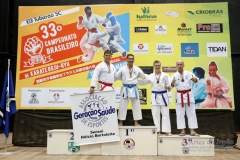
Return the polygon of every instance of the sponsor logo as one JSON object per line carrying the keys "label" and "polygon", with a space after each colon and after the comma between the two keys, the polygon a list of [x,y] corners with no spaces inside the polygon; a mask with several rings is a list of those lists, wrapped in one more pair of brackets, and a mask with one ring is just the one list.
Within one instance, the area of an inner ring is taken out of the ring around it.
{"label": "sponsor logo", "polygon": [[124,140],[123,144],[126,149],[130,150],[134,148],[135,147],[135,143],[133,139],[129,138],[128,138]]}
{"label": "sponsor logo", "polygon": [[191,36],[192,34],[192,28],[187,28],[187,27],[186,23],[182,23],[181,25],[182,26],[178,28],[177,31],[178,36]]}
{"label": "sponsor logo", "polygon": [[59,100],[60,96],[59,93],[54,93],[53,97],[55,101]]}
{"label": "sponsor logo", "polygon": [[26,19],[26,23],[29,24],[34,23],[32,22],[37,22],[45,20],[59,16],[63,15],[62,14],[61,11],[55,11],[57,12],[46,14],[47,15],[42,15]]}
{"label": "sponsor logo", "polygon": [[75,112],[73,113],[73,117],[75,120],[79,120],[85,125],[90,128],[97,128],[101,126],[108,121],[108,119],[107,115],[114,114],[116,111],[117,110],[113,107],[108,105],[108,103],[105,97],[103,96],[94,95],[90,95],[85,97],[80,101],[79,107],[82,108],[82,112]]}
{"label": "sponsor logo", "polygon": [[135,27],[135,32],[148,32],[148,27]]}
{"label": "sponsor logo", "polygon": [[76,152],[80,151],[80,146],[76,146],[75,147],[74,142],[68,142],[68,150],[73,153],[78,153]]}
{"label": "sponsor logo", "polygon": [[168,16],[175,17],[179,17],[181,15],[179,13],[171,11],[167,11],[166,14]]}
{"label": "sponsor logo", "polygon": [[162,69],[163,72],[176,72],[177,70],[176,66],[163,66]]}
{"label": "sponsor logo", "polygon": [[182,147],[183,154],[189,154],[190,150],[189,147]]}
{"label": "sponsor logo", "polygon": [[65,102],[63,101],[58,99],[60,99],[60,93],[54,93],[52,97],[53,97],[53,100],[52,101],[48,101],[48,103],[52,103],[55,104],[58,103],[56,104],[63,103]]}
{"label": "sponsor logo", "polygon": [[167,29],[166,25],[155,25],[155,34],[166,34],[167,33],[166,30],[167,30],[166,27]]}
{"label": "sponsor logo", "polygon": [[207,56],[210,57],[227,57],[228,55],[227,43],[221,42],[219,43],[207,43]]}
{"label": "sponsor logo", "polygon": [[31,99],[29,100],[29,104],[39,104],[39,100],[37,98],[37,93],[35,92],[34,91],[31,95]]}
{"label": "sponsor logo", "polygon": [[26,23],[29,24],[33,23],[34,19],[33,21],[33,18],[28,18],[30,19],[26,19]]}
{"label": "sponsor logo", "polygon": [[184,57],[199,57],[199,52],[198,43],[181,43],[181,56]]}
{"label": "sponsor logo", "polygon": [[211,10],[202,10],[190,11],[192,10],[187,11],[189,14],[194,15],[207,15],[217,17],[221,17],[223,15],[224,11],[220,9],[213,9]]}
{"label": "sponsor logo", "polygon": [[211,24],[196,24],[196,29],[197,33],[222,33],[223,31],[223,27],[222,23],[215,23]]}
{"label": "sponsor logo", "polygon": [[143,7],[142,9],[141,7],[142,14],[138,14],[136,15],[137,21],[156,21],[157,19],[157,15],[151,14],[150,9],[150,7]]}
{"label": "sponsor logo", "polygon": [[147,54],[149,50],[148,44],[142,44],[144,43],[140,44],[141,43],[137,44],[133,44],[133,53],[138,54]]}
{"label": "sponsor logo", "polygon": [[158,55],[162,55],[160,54],[165,55],[169,55],[173,54],[173,45],[171,44],[163,43],[161,44],[156,44],[156,50]]}

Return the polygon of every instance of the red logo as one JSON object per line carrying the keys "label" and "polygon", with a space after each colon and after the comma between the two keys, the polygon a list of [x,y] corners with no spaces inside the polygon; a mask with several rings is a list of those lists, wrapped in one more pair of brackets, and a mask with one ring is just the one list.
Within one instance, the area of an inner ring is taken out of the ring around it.
{"label": "red logo", "polygon": [[144,48],[144,45],[142,44],[138,44],[138,47],[140,50]]}

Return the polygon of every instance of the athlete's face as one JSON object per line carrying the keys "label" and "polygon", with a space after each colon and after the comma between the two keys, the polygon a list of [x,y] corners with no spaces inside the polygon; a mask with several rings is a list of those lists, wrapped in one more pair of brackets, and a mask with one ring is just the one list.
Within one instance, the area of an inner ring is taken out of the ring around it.
{"label": "athlete's face", "polygon": [[85,13],[89,18],[92,14],[91,8],[85,8]]}
{"label": "athlete's face", "polygon": [[129,57],[128,55],[127,62],[128,64],[133,65],[134,61],[134,57],[130,55]]}
{"label": "athlete's face", "polygon": [[176,62],[176,66],[178,71],[182,72],[184,67],[184,62],[180,60]]}
{"label": "athlete's face", "polygon": [[217,74],[217,70],[216,66],[212,65],[210,65],[209,68],[209,72],[210,76],[216,76]]}
{"label": "athlete's face", "polygon": [[154,66],[155,70],[160,70],[161,68],[161,64],[159,63],[155,63]]}
{"label": "athlete's face", "polygon": [[104,60],[106,63],[110,63],[112,55],[113,54],[107,53],[105,53],[104,56]]}

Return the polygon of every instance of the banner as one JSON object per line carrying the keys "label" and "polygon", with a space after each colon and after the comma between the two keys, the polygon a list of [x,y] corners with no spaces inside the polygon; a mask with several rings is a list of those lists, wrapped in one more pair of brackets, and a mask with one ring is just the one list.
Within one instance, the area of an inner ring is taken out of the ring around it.
{"label": "banner", "polygon": [[[162,70],[171,76],[176,70],[176,61],[180,59],[184,60],[185,66],[185,70],[191,71],[200,78],[199,82],[192,87],[197,109],[223,109],[234,110],[231,52],[228,13],[228,3],[222,2],[220,3],[193,3],[171,4],[127,4],[65,6],[25,6],[19,7],[18,48],[16,92],[17,102],[18,109],[70,109],[70,97],[65,95],[70,95],[76,93],[83,93],[89,90],[91,78],[96,65],[100,63],[103,59],[103,50],[110,49],[113,53],[112,62],[117,70],[126,64],[126,54],[131,53],[135,55],[135,65],[141,67],[146,74],[153,73],[153,60],[160,60],[162,65]],[[145,86],[139,86],[139,92],[142,109],[151,109],[151,85]],[[122,85],[121,81],[114,82],[116,104],[119,104],[120,89]],[[174,97],[175,87],[169,94],[171,103],[170,104],[171,109],[175,108]],[[219,78],[214,78],[209,70],[215,70],[214,74],[217,74]],[[215,90],[219,90],[219,94],[216,94]]]}
{"label": "banner", "polygon": [[114,91],[106,91],[102,92],[96,92],[93,94],[86,93],[84,94],[79,94],[71,95],[72,102],[72,116],[74,136],[74,141],[76,145],[85,145],[89,144],[102,143],[116,141],[120,141],[119,131],[118,124],[117,115],[117,111],[115,107],[115,100],[114,95],[115,95]]}

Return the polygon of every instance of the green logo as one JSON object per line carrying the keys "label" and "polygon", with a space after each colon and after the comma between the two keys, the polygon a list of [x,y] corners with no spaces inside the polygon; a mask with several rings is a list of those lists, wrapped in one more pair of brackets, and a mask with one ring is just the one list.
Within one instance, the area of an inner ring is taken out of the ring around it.
{"label": "green logo", "polygon": [[189,13],[193,15],[194,15],[194,12],[192,11],[186,11]]}
{"label": "green logo", "polygon": [[157,19],[157,15],[154,15],[150,14],[150,7],[143,7],[142,9],[141,7],[142,14],[137,14],[136,17],[138,21],[156,21]]}
{"label": "green logo", "polygon": [[76,146],[75,147],[74,142],[68,142],[68,150],[73,153],[75,153],[79,151],[80,151],[80,146]]}
{"label": "green logo", "polygon": [[149,7],[145,8],[147,7],[143,7],[142,9],[141,7],[143,14],[150,14],[150,12]]}
{"label": "green logo", "polygon": [[207,9],[205,10],[201,9],[203,10],[190,11],[186,11],[190,14],[193,15],[205,15],[216,16],[220,16],[225,12],[223,10],[219,9],[209,9],[211,10]]}

